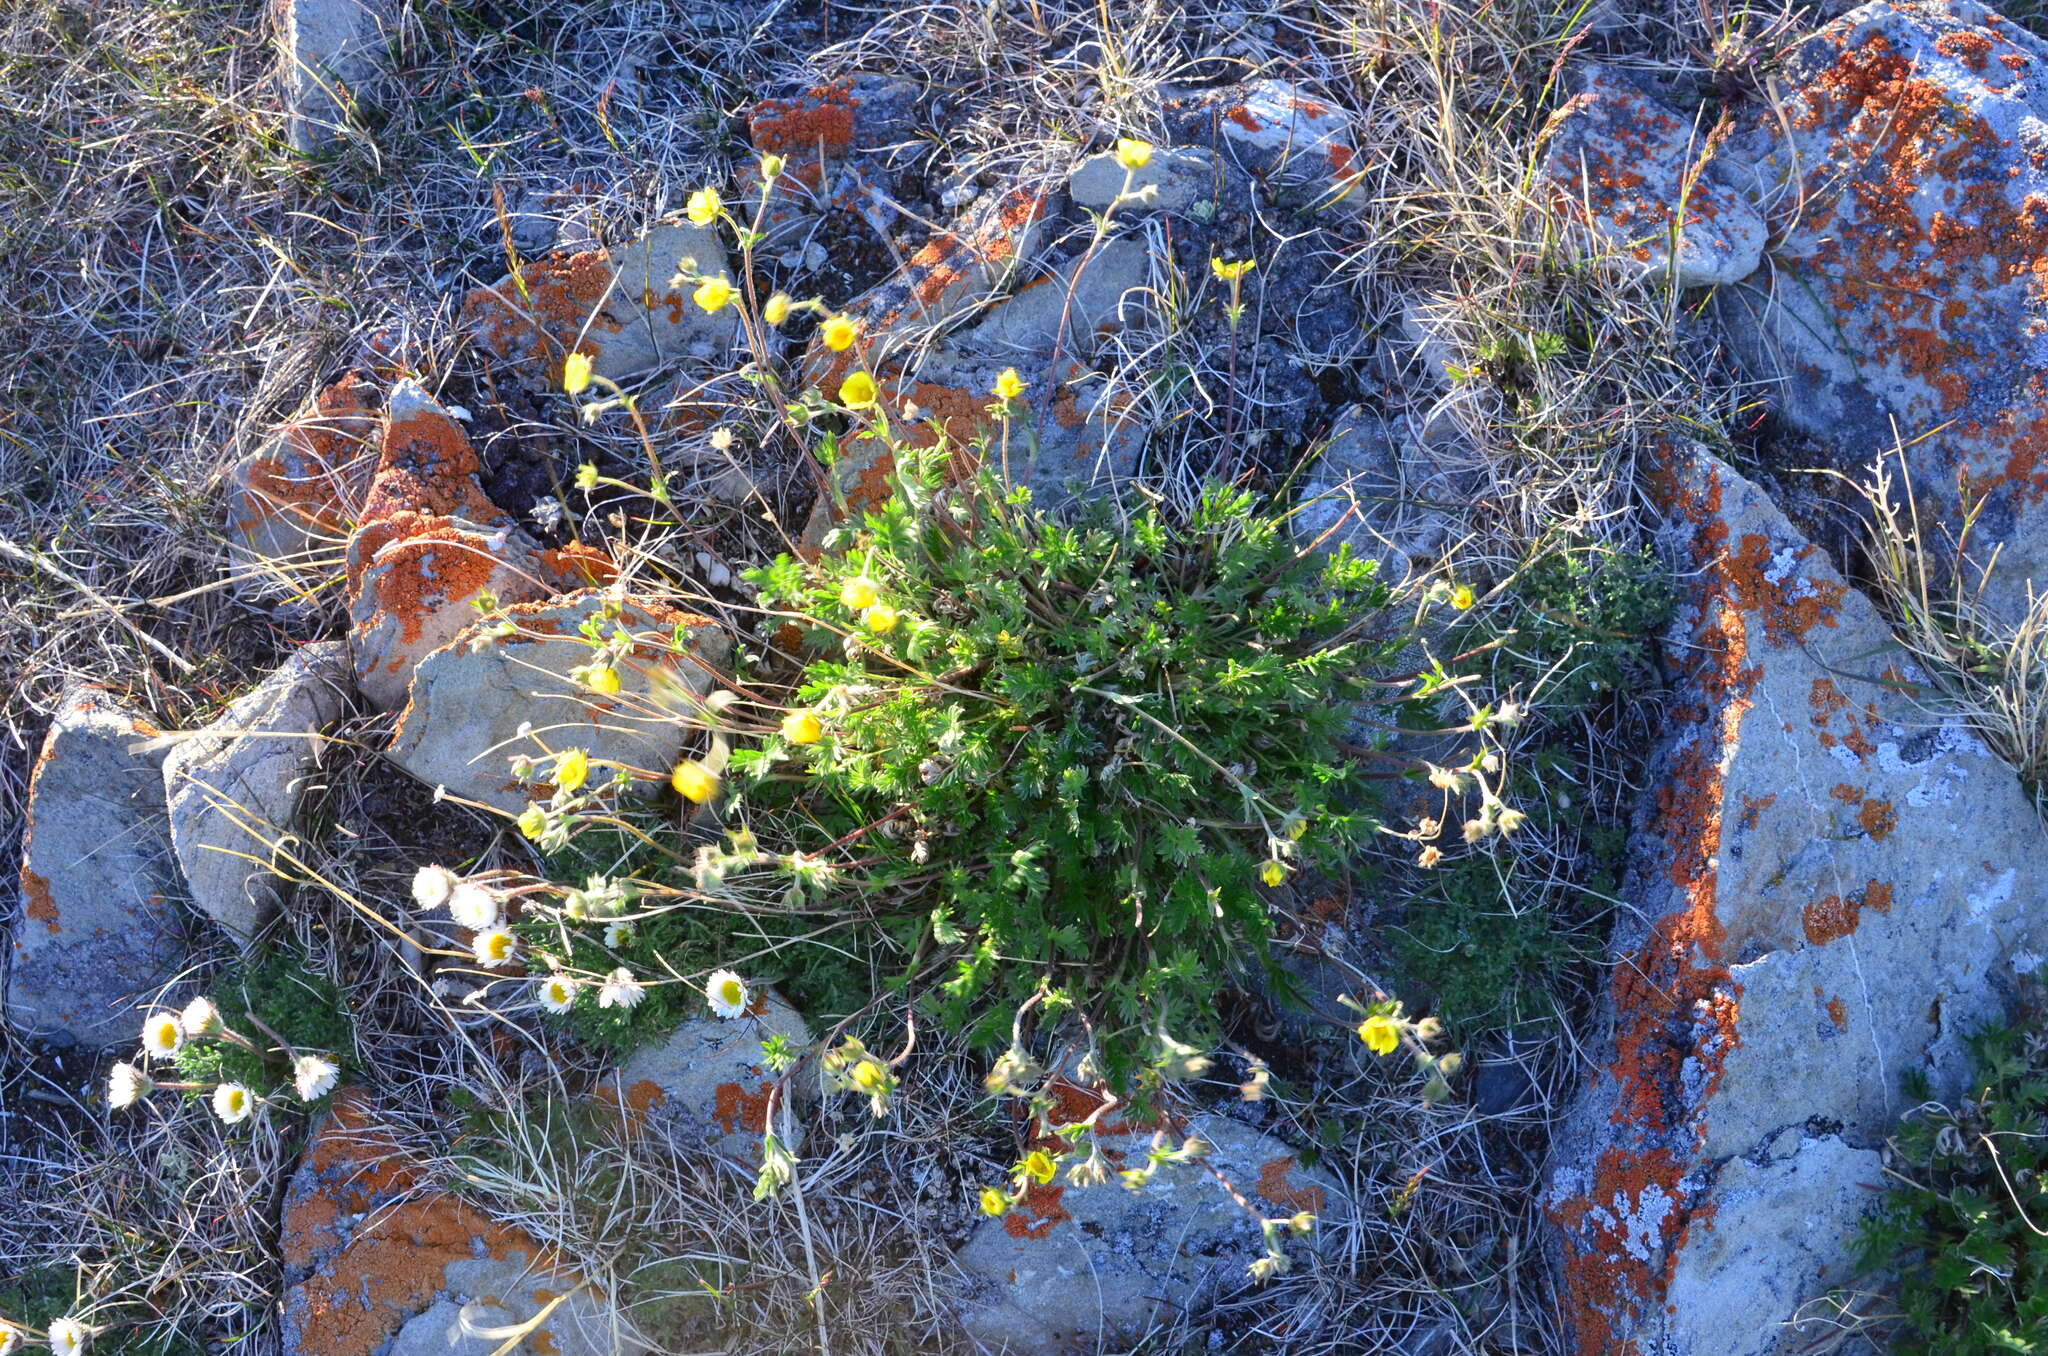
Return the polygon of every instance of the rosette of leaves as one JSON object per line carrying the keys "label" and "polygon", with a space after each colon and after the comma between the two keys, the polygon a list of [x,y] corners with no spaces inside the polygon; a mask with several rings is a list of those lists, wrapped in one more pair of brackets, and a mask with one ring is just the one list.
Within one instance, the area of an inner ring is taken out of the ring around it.
{"label": "rosette of leaves", "polygon": [[1924,1080],[1907,1092],[1922,1103],[1905,1118],[1887,1150],[1887,1193],[1862,1224],[1859,1263],[1869,1271],[1895,1273],[1893,1350],[1966,1355],[2048,1351],[2048,1199],[2048,1044],[2036,1020],[1990,1028],[1971,1039],[1976,1067],[1974,1095],[1950,1105],[1928,1100]]}
{"label": "rosette of leaves", "polygon": [[[1338,862],[1376,828],[1359,760],[1343,741],[1355,706],[1380,692],[1369,679],[1398,649],[1386,589],[1367,560],[1298,551],[1282,519],[1246,491],[1212,486],[1183,518],[1155,506],[1121,531],[1104,518],[1062,522],[984,473],[941,493],[933,460],[903,447],[896,496],[809,564],[786,556],[750,575],[764,604],[804,628],[810,660],[789,701],[821,713],[825,737],[801,748],[776,738],[732,758],[741,811],[759,810],[803,836],[802,850],[831,856],[837,888],[859,889],[915,964],[905,977],[946,1020],[990,1046],[1008,1044],[1020,1008],[1079,1011],[1113,1081],[1214,1034],[1218,988],[1266,965],[1270,920],[1265,886],[1310,864]],[[891,613],[881,634],[844,603],[848,580],[870,581]]]}

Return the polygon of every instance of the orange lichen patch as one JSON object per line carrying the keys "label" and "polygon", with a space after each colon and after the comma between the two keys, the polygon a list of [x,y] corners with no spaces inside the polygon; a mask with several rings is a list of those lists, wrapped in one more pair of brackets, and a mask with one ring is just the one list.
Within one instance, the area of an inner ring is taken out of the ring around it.
{"label": "orange lichen patch", "polygon": [[403,644],[413,644],[423,636],[426,619],[449,605],[473,599],[489,585],[501,565],[482,538],[446,518],[399,512],[359,530],[350,558],[352,595],[360,593],[363,575],[373,561],[381,570],[375,601],[376,615],[388,615],[397,622]]}
{"label": "orange lichen patch", "polygon": [[472,290],[463,303],[459,322],[492,354],[508,362],[536,364],[549,384],[560,382],[563,362],[571,349],[597,357],[600,338],[621,328],[618,321],[595,315],[611,287],[614,273],[607,251],[597,250],[530,261],[521,266],[517,282],[509,276],[494,286]]}
{"label": "orange lichen patch", "polygon": [[60,931],[60,913],[52,897],[48,879],[23,865],[20,875],[27,919],[44,923],[48,932],[54,935]]}
{"label": "orange lichen patch", "polygon": [[1994,45],[1993,39],[1984,32],[1965,30],[1946,34],[1935,42],[1936,50],[1978,71],[1985,69]]}
{"label": "orange lichen patch", "polygon": [[749,120],[749,138],[757,152],[816,157],[846,149],[853,141],[856,111],[860,106],[849,77],[838,81],[812,88],[798,98],[764,100],[756,105]]}
{"label": "orange lichen patch", "polygon": [[1028,1183],[1021,1199],[1003,1218],[1004,1229],[1011,1237],[1026,1240],[1041,1240],[1047,1237],[1055,1225],[1071,1218],[1061,1204],[1065,1187],[1032,1181]]}
{"label": "orange lichen patch", "polygon": [[1891,801],[1876,798],[1872,798],[1865,801],[1857,816],[1858,822],[1873,841],[1882,842],[1896,829],[1899,816],[1896,808]]}
{"label": "orange lichen patch", "polygon": [[[1846,1006],[1839,996],[1827,997],[1822,1005],[1831,1023],[1837,1031],[1846,1031],[1848,1023]],[[1823,997],[1823,990],[1816,985],[1813,991],[1817,999]]]}
{"label": "orange lichen patch", "polygon": [[742,1131],[758,1134],[766,1131],[769,1105],[774,1084],[772,1080],[761,1082],[752,1093],[737,1082],[720,1083],[714,1090],[713,1117],[726,1135]]}
{"label": "orange lichen patch", "polygon": [[1753,798],[1745,794],[1741,798],[1743,803],[1743,807],[1739,822],[1741,829],[1748,831],[1756,828],[1763,813],[1776,803],[1778,793],[1769,793],[1761,797]]}
{"label": "orange lichen patch", "polygon": [[483,492],[478,478],[482,468],[474,449],[458,424],[437,406],[425,405],[387,423],[378,464],[362,516],[367,523],[401,512],[465,518],[481,525],[499,524],[506,516]]}
{"label": "orange lichen patch", "polygon": [[1285,1156],[1263,1164],[1255,1190],[1258,1196],[1283,1210],[1293,1213],[1318,1213],[1324,1208],[1326,1193],[1321,1186],[1311,1181],[1297,1184],[1292,1181],[1292,1176],[1299,1163],[1294,1156]]}
{"label": "orange lichen patch", "polygon": [[321,391],[310,407],[285,426],[270,446],[243,464],[236,472],[239,492],[235,497],[233,529],[245,539],[255,536],[272,523],[282,523],[309,535],[339,535],[356,512],[367,484],[372,463],[368,450],[376,421],[355,373]]}
{"label": "orange lichen patch", "polygon": [[1802,912],[1802,922],[1807,941],[1819,946],[1854,933],[1860,922],[1862,911],[1867,908],[1881,914],[1890,912],[1894,887],[1871,879],[1861,890],[1851,892],[1847,897],[1831,894],[1806,905]]}
{"label": "orange lichen patch", "polygon": [[617,565],[604,549],[573,541],[560,548],[543,550],[540,554],[541,563],[554,576],[559,588],[570,589],[607,585],[617,580],[619,573]]}

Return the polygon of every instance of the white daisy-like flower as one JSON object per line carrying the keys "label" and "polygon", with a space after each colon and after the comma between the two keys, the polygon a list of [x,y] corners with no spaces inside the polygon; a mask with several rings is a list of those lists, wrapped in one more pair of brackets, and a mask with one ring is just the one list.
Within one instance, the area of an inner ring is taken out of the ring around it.
{"label": "white daisy-like flower", "polygon": [[712,974],[707,984],[706,997],[713,1012],[721,1018],[732,1019],[744,1015],[748,1007],[749,993],[744,980],[733,971],[721,969]]}
{"label": "white daisy-like flower", "polygon": [[643,987],[624,966],[611,971],[600,989],[598,1000],[600,1008],[618,1007],[629,1010],[639,1003],[645,995]]}
{"label": "white daisy-like flower", "polygon": [[185,1039],[185,1033],[178,1014],[163,1012],[150,1015],[142,1031],[142,1041],[145,1051],[153,1058],[163,1060],[171,1058],[181,1049]]}
{"label": "white daisy-like flower", "polygon": [[212,1107],[218,1117],[226,1124],[233,1125],[246,1120],[253,1112],[256,1100],[250,1089],[240,1083],[223,1083],[215,1088],[212,1098]]}
{"label": "white daisy-like flower", "polygon": [[24,1337],[21,1330],[3,1321],[0,1321],[0,1356],[13,1356],[21,1349]]}
{"label": "white daisy-like flower", "polygon": [[542,978],[536,985],[536,997],[542,1007],[555,1014],[566,1014],[574,1005],[578,984],[573,978],[557,974]]}
{"label": "white daisy-like flower", "polygon": [[492,928],[476,934],[473,944],[474,957],[478,964],[486,968],[500,968],[512,962],[517,952],[517,940],[511,932],[503,928]]}
{"label": "white daisy-like flower", "polygon": [[435,910],[447,904],[452,893],[460,883],[459,879],[453,872],[442,866],[431,865],[419,869],[415,874],[412,885],[412,893],[416,903],[424,910]]}
{"label": "white daisy-like flower", "polygon": [[[154,1082],[144,1070],[133,1064],[122,1062],[113,1066],[109,1078],[109,1102],[112,1109],[119,1110],[127,1108],[148,1095],[154,1090]],[[9,1349],[4,1341],[0,1341],[0,1356],[4,1356]]]}
{"label": "white daisy-like flower", "polygon": [[85,1351],[90,1340],[90,1333],[83,1323],[73,1317],[63,1317],[53,1321],[48,1330],[48,1339],[53,1356],[78,1356]]}
{"label": "white daisy-like flower", "polygon": [[615,949],[623,946],[630,942],[634,934],[634,926],[631,922],[621,920],[608,923],[604,933],[604,944],[609,948]]}
{"label": "white daisy-like flower", "polygon": [[300,1055],[294,1062],[293,1073],[295,1089],[302,1100],[313,1101],[327,1094],[337,1083],[340,1070],[334,1061],[320,1054]]}
{"label": "white daisy-like flower", "polygon": [[497,926],[500,920],[500,905],[497,895],[482,886],[464,881],[455,887],[446,903],[450,914],[459,925],[473,931],[484,931]]}
{"label": "white daisy-like flower", "polygon": [[208,997],[201,996],[192,1000],[180,1014],[179,1021],[187,1037],[198,1037],[215,1033],[221,1027],[221,1016],[215,1004]]}

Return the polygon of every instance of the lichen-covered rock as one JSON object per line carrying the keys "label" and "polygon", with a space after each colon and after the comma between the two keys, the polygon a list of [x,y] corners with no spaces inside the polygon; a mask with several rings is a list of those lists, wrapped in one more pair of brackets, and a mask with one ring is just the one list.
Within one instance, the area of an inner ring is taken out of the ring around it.
{"label": "lichen-covered rock", "polygon": [[[1273,1138],[1222,1116],[1204,1114],[1168,1135],[1173,1144],[1189,1134],[1208,1144],[1209,1154],[1198,1163],[1166,1167],[1135,1193],[1113,1179],[1107,1186],[1074,1187],[1062,1180],[1029,1188],[1023,1201],[1003,1217],[981,1221],[954,1261],[977,1285],[960,1318],[968,1333],[992,1350],[1039,1356],[1117,1349],[1145,1332],[1154,1319],[1198,1307],[1250,1285],[1246,1268],[1264,1253],[1259,1217],[1285,1219],[1307,1211],[1327,1227],[1350,1213],[1340,1185],[1324,1173],[1302,1167],[1294,1152]],[[1153,1132],[1111,1120],[1100,1137],[1105,1154],[1115,1166],[1142,1166]],[[1091,1094],[1070,1085],[1059,1085],[1055,1124],[1081,1121],[1100,1104]],[[1259,1215],[1239,1204],[1216,1178],[1219,1172]],[[1314,1236],[1290,1243],[1297,1252],[1316,1247]]]}
{"label": "lichen-covered rock", "polygon": [[1540,175],[1556,211],[1591,228],[1600,257],[1625,271],[1657,278],[1672,276],[1681,287],[1732,284],[1750,275],[1759,265],[1768,230],[1762,218],[1706,153],[1706,129],[1660,101],[1623,71],[1588,62],[1575,72],[1577,91],[1559,121]]}
{"label": "lichen-covered rock", "polygon": [[343,547],[351,524],[360,513],[376,465],[378,420],[361,379],[353,373],[325,389],[259,449],[231,468],[228,523],[231,558],[239,592],[296,591],[320,575],[329,574]]}
{"label": "lichen-covered rock", "polygon": [[279,61],[279,86],[287,118],[286,138],[293,149],[302,153],[317,151],[334,140],[345,106],[376,78],[401,8],[396,0],[275,0],[274,19]]}
{"label": "lichen-covered rock", "polygon": [[[543,780],[524,785],[510,775],[514,755],[541,756],[547,751],[582,747],[593,762],[592,784],[604,784],[620,765],[655,781],[667,778],[691,730],[680,717],[679,694],[707,695],[729,658],[729,642],[712,621],[660,605],[588,589],[549,601],[525,602],[503,609],[502,621],[477,622],[418,662],[388,756],[421,781],[513,813],[551,790]],[[570,677],[570,670],[591,663],[595,651],[580,629],[595,620],[608,639],[622,629],[633,637],[633,647],[618,668],[622,690],[608,696]]]}
{"label": "lichen-covered rock", "polygon": [[1336,103],[1310,94],[1294,82],[1263,78],[1225,92],[1213,108],[1222,135],[1221,149],[1233,162],[1272,185],[1300,193],[1311,210],[1355,213],[1365,205],[1359,183],[1364,170],[1357,130],[1349,113]]}
{"label": "lichen-covered rock", "polygon": [[380,458],[359,526],[348,541],[347,566],[352,652],[358,688],[379,709],[393,710],[405,701],[415,664],[478,619],[478,600],[488,592],[500,605],[528,601],[610,577],[610,565],[600,554],[579,549],[542,550],[483,493],[477,456],[457,422],[417,384],[407,380],[392,388]]}
{"label": "lichen-covered rock", "polygon": [[[899,422],[903,441],[922,449],[944,443],[955,475],[971,472],[973,443],[984,436],[1001,457],[1001,421],[991,413],[993,384],[1001,371],[1014,366],[1027,384],[1011,434],[1007,470],[1016,481],[1031,487],[1037,505],[1053,508],[1135,477],[1150,428],[1133,396],[1087,366],[1104,335],[1151,313],[1150,252],[1141,237],[1128,235],[1111,239],[1085,263],[1077,256],[1000,300],[970,327],[955,332],[908,375],[896,368],[879,373],[883,404],[895,419],[906,406],[915,407],[915,420]],[[838,493],[818,499],[800,540],[815,550],[831,529],[887,502],[895,454],[875,439],[844,446],[834,471]]]}
{"label": "lichen-covered rock", "polygon": [[306,645],[253,690],[238,699],[204,729],[177,740],[162,763],[171,839],[193,905],[245,941],[255,933],[275,900],[269,864],[275,843],[293,832],[305,777],[319,764],[322,731],[344,713],[353,686],[345,643],[334,641]]}
{"label": "lichen-covered rock", "polygon": [[[1117,215],[1149,213],[1188,214],[1207,202],[1212,213],[1223,181],[1223,168],[1215,153],[1205,148],[1156,148],[1145,167],[1128,173],[1112,152],[1102,152],[1084,159],[1075,169],[1069,181],[1069,195],[1076,204],[1091,211],[1104,212],[1121,199]],[[1139,197],[1122,199],[1127,189]]]}
{"label": "lichen-covered rock", "polygon": [[[889,161],[890,148],[914,142],[919,87],[911,81],[861,72],[784,96],[760,100],[749,112],[749,138],[758,155],[775,154],[784,157],[783,173],[775,184],[761,225],[771,249],[809,232],[819,217],[842,222],[859,218],[885,240],[900,212],[890,201],[898,192]],[[757,161],[746,161],[736,170],[741,199],[750,207],[758,200],[761,184]]]}
{"label": "lichen-covered rock", "polygon": [[[777,1077],[762,1061],[762,1042],[780,1035],[799,1048],[814,1039],[804,1018],[777,994],[762,987],[748,1013],[730,1020],[709,1016],[687,1020],[662,1043],[641,1047],[606,1084],[631,1114],[663,1124],[679,1141],[749,1165],[757,1164]],[[817,1078],[809,1071],[784,1083],[784,1091],[775,1097],[775,1130],[793,1150],[801,1145],[804,1113],[817,1099]],[[785,1122],[780,1097],[788,1097],[791,1118]]]}
{"label": "lichen-covered rock", "polygon": [[511,366],[527,384],[540,389],[559,389],[565,359],[571,351],[589,355],[599,376],[625,381],[687,355],[722,358],[737,329],[737,315],[731,308],[709,314],[693,302],[693,276],[732,276],[718,231],[685,222],[662,222],[619,249],[555,255],[525,264],[518,275],[472,291],[464,301],[460,321],[486,351]]}
{"label": "lichen-covered rock", "polygon": [[1650,802],[1631,848],[1605,1020],[1591,1075],[1556,1140],[1545,1198],[1575,1350],[1585,1355],[1762,1356],[1801,1339],[1787,1324],[1800,1304],[1851,1278],[1852,1223],[1881,1181],[1877,1150],[1905,1107],[1900,1079],[1916,1071],[1949,1096],[1970,1066],[1963,1039],[1999,1012],[2011,986],[2013,953],[2048,945],[2048,892],[2040,869],[2048,834],[2013,773],[1957,721],[1935,719],[1904,695],[1918,677],[1876,613],[1751,483],[1699,450],[1678,450],[1653,477],[1682,598],[1667,651],[1673,695]]}
{"label": "lichen-covered rock", "polygon": [[154,740],[161,732],[103,690],[83,685],[65,693],[33,769],[27,814],[25,853],[20,875],[24,914],[16,923],[6,1016],[11,1026],[45,1038],[99,1047],[137,1040],[141,1021],[130,1000],[152,991],[177,971],[186,948],[175,896],[179,891],[167,833],[160,750],[131,752],[131,746]]}
{"label": "lichen-covered rock", "polygon": [[860,344],[836,354],[814,341],[805,363],[810,377],[829,391],[836,391],[840,379],[858,364],[885,371],[916,339],[954,327],[975,307],[997,296],[1036,251],[1055,203],[1049,195],[1018,187],[977,206],[956,228],[938,232],[893,275],[842,308],[862,326]]}
{"label": "lichen-covered rock", "polygon": [[2048,158],[2041,128],[2048,122],[2048,44],[1972,0],[1898,4],[1877,0],[1832,22],[1794,49],[1775,82],[1783,101],[1759,114],[1741,149],[1756,163],[1755,182],[1773,195],[1773,267],[1751,287],[1721,293],[1718,307],[1739,356],[1758,376],[1783,380],[1779,412],[1834,454],[1838,468],[1861,474],[1879,452],[1903,443],[1929,541],[1958,530],[1964,497],[1982,512],[1971,535],[1980,552],[2002,551],[1985,601],[2016,613],[2030,584],[2048,580],[2048,350],[2040,340],[2048,305],[2041,260],[2048,255]]}
{"label": "lichen-covered rock", "polygon": [[320,1124],[289,1185],[283,1209],[280,1243],[286,1286],[283,1308],[285,1350],[304,1356],[486,1356],[504,1340],[471,1335],[464,1329],[488,1329],[531,1320],[557,1297],[566,1296],[519,1349],[568,1356],[616,1356],[648,1350],[595,1288],[582,1284],[571,1261],[551,1254],[523,1230],[493,1221],[475,1207],[433,1186],[418,1162],[375,1119],[366,1097],[346,1089]]}

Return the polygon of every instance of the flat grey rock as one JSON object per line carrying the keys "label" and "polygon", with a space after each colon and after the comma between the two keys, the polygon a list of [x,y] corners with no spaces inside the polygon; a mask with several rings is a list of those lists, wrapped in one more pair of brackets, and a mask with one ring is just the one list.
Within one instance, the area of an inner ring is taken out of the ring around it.
{"label": "flat grey rock", "polygon": [[34,767],[30,787],[25,853],[20,875],[25,915],[16,921],[6,1015],[11,1026],[46,1039],[102,1047],[138,1042],[142,1017],[133,1002],[173,976],[186,953],[184,923],[176,900],[181,893],[167,830],[161,748],[135,752],[130,747],[155,740],[162,733],[103,689],[78,685],[65,694]]}

